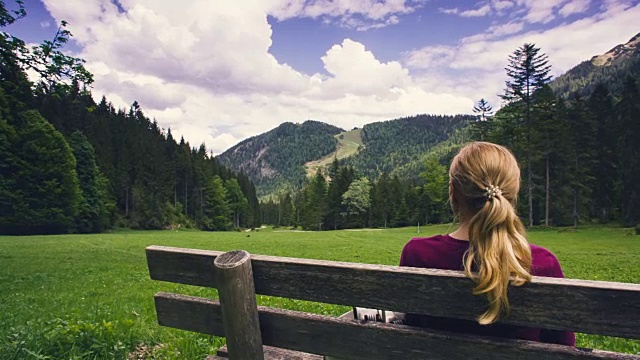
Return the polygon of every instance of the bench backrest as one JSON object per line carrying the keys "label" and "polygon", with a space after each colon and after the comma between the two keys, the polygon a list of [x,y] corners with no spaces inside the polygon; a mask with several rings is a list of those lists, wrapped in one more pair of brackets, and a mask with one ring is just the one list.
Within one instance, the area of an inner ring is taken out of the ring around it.
{"label": "bench backrest", "polygon": [[[352,306],[382,309],[452,318],[473,320],[486,308],[486,299],[472,295],[473,284],[462,272],[255,255],[250,256],[256,294]],[[532,359],[548,358],[559,359],[591,358],[640,359],[636,356],[597,351],[585,352],[558,345],[456,334],[389,324],[369,323],[270,308],[259,307],[259,320],[263,344],[295,350],[352,359],[417,358],[447,359],[456,358]],[[640,284],[534,277],[532,283],[509,289],[511,312],[500,322],[516,325],[640,339]],[[223,252],[153,246],[146,248],[150,278],[169,282],[217,288],[215,261]],[[221,336],[225,335],[220,304],[212,300],[159,292],[155,298],[159,324],[167,326]]]}

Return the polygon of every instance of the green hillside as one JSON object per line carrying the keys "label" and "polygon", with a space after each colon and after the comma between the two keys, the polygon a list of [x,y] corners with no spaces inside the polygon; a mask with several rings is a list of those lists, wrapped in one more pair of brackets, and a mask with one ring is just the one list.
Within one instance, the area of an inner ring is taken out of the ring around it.
{"label": "green hillside", "polygon": [[[383,173],[390,173],[395,170],[413,162],[419,157],[441,142],[446,140],[459,129],[466,127],[473,117],[468,115],[445,116],[435,115],[418,115],[399,119],[373,123],[365,125],[362,130],[363,149],[357,155],[347,159],[346,163],[351,164],[360,173],[372,179],[376,178]],[[418,171],[410,176],[418,176]]]}
{"label": "green hillside", "polygon": [[466,143],[473,140],[468,127],[464,127],[456,130],[449,138],[435,145],[427,151],[420,154],[414,159],[407,163],[392,170],[390,176],[397,176],[402,179],[406,179],[420,182],[420,175],[425,169],[425,165],[429,157],[436,157],[441,165],[446,165],[450,164],[452,159],[461,147]]}
{"label": "green hillside", "polygon": [[358,153],[363,147],[362,135],[361,134],[362,129],[358,128],[349,131],[342,132],[334,137],[337,139],[336,151],[318,160],[311,161],[305,164],[307,171],[307,176],[314,174],[319,169],[324,169],[334,161],[334,159],[341,160],[352,156]]}
{"label": "green hillside", "polygon": [[306,172],[304,166],[307,162],[325,157],[336,150],[337,139],[333,137],[345,130],[322,122],[309,120],[301,124],[286,122],[274,129],[265,133],[245,140],[216,157],[222,164],[236,171],[244,172],[253,180],[256,185],[258,196],[263,196],[276,191],[293,188],[298,188],[304,180]]}

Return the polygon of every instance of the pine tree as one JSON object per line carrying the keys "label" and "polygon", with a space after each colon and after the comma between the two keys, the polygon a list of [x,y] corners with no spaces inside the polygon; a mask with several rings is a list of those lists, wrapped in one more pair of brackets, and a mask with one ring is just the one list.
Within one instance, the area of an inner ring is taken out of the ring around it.
{"label": "pine tree", "polygon": [[479,114],[477,120],[471,124],[472,128],[473,137],[477,140],[484,141],[488,140],[488,135],[491,131],[491,125],[490,118],[493,114],[493,109],[491,105],[482,97],[474,107],[473,110],[474,113]]}
{"label": "pine tree", "polygon": [[248,209],[248,202],[246,198],[241,189],[237,179],[233,178],[224,181],[226,191],[229,205],[233,215],[233,223],[235,228],[240,228],[240,220],[243,215]]}
{"label": "pine tree", "polygon": [[623,223],[628,226],[632,226],[640,223],[640,92],[635,79],[629,76],[624,83],[624,89],[622,97],[616,108],[616,113],[618,120],[620,138],[618,150],[619,150],[619,161],[621,192],[621,210]]}
{"label": "pine tree", "polygon": [[596,154],[595,185],[593,196],[593,201],[594,215],[603,223],[610,221],[614,215],[613,210],[616,203],[616,198],[615,194],[617,175],[617,149],[618,133],[615,125],[613,100],[609,92],[604,85],[598,84],[595,88],[588,101],[588,106],[591,113],[597,124]]}
{"label": "pine tree", "polygon": [[532,125],[537,129],[534,133],[535,137],[532,141],[536,149],[532,152],[536,155],[531,159],[537,162],[539,156],[542,162],[539,167],[544,175],[544,194],[544,226],[550,226],[551,194],[551,170],[553,166],[552,162],[557,149],[559,121],[556,117],[556,98],[548,85],[544,85],[536,93],[532,106]]}
{"label": "pine tree", "polygon": [[367,178],[363,177],[355,180],[351,183],[347,191],[343,195],[342,204],[346,207],[347,215],[354,221],[350,222],[351,227],[362,227],[366,225],[366,215],[370,205],[370,184]]}
{"label": "pine tree", "polygon": [[589,208],[593,186],[595,179],[593,171],[595,167],[597,129],[597,125],[592,115],[589,111],[586,102],[578,96],[570,102],[568,110],[568,121],[570,128],[570,139],[573,148],[571,152],[573,158],[569,166],[572,180],[571,185],[573,192],[573,209],[572,214],[574,228],[581,219],[588,220],[590,213]]}
{"label": "pine tree", "polygon": [[69,138],[69,144],[73,151],[76,161],[76,168],[81,194],[78,209],[78,213],[75,219],[75,231],[82,233],[101,232],[109,225],[103,223],[104,219],[110,217],[104,204],[109,200],[102,197],[105,195],[101,187],[100,178],[101,174],[95,161],[95,154],[93,148],[86,137],[81,133],[76,130]]}
{"label": "pine tree", "polygon": [[354,172],[352,167],[348,166],[339,167],[336,160],[330,168],[331,181],[328,187],[327,194],[327,209],[325,219],[326,226],[335,229],[344,228],[345,215],[347,212],[347,208],[343,205],[342,198],[344,194],[348,189],[354,178]]}
{"label": "pine tree", "polygon": [[489,103],[483,98],[481,98],[478,102],[473,108],[473,112],[479,114],[479,121],[487,121],[489,117],[493,114],[492,110],[493,110]]}
{"label": "pine tree", "polygon": [[325,178],[321,170],[319,168],[313,179],[305,189],[304,196],[305,194],[304,213],[302,224],[304,228],[319,230],[323,230],[323,220],[327,207],[327,187]]}
{"label": "pine tree", "polygon": [[535,129],[532,123],[532,113],[533,97],[536,91],[549,82],[551,78],[549,74],[551,67],[548,63],[548,57],[544,54],[533,44],[524,44],[510,55],[508,65],[505,70],[509,79],[506,83],[505,93],[500,97],[517,110],[519,121],[515,124],[520,130],[515,132],[515,142],[517,143],[516,152],[522,155],[521,161],[525,163],[525,178],[528,213],[528,226],[534,226],[534,211],[533,207],[534,195],[534,171],[533,166],[535,146],[533,142]]}
{"label": "pine tree", "polygon": [[424,193],[428,201],[427,223],[437,223],[446,221],[447,209],[446,205],[448,197],[448,176],[446,168],[440,164],[435,156],[430,156],[425,165],[425,170],[421,175],[425,181],[423,188]]}
{"label": "pine tree", "polygon": [[220,177],[216,175],[208,179],[205,184],[203,191],[203,195],[202,214],[200,218],[200,227],[202,230],[215,231],[220,231],[227,230],[232,226],[230,209],[226,190]]}
{"label": "pine tree", "polygon": [[[28,111],[19,115],[14,132],[6,128],[2,131],[15,141],[10,147],[15,150],[11,155],[9,167],[12,172],[6,175],[11,181],[4,181],[5,192],[9,191],[11,203],[5,217],[0,220],[0,233],[24,234],[53,233],[64,233],[70,230],[77,212],[80,193],[76,171],[76,162],[71,149],[63,136],[36,111]],[[0,197],[6,199],[6,195]]]}
{"label": "pine tree", "polygon": [[278,223],[281,226],[291,226],[295,221],[295,208],[290,193],[286,193],[285,195],[281,197],[278,205],[279,209],[280,219]]}

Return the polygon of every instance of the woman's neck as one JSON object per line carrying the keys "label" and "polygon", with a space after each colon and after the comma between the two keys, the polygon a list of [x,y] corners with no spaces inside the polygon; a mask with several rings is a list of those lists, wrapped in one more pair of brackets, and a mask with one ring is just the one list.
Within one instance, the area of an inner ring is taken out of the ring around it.
{"label": "woman's neck", "polygon": [[469,239],[468,223],[466,222],[462,222],[455,231],[449,234],[452,238],[460,240],[464,240],[468,241]]}

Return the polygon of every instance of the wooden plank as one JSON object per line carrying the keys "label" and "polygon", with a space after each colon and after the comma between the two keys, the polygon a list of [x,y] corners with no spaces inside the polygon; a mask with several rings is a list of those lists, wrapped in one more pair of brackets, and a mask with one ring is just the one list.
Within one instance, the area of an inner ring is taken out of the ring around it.
{"label": "wooden plank", "polygon": [[229,360],[264,360],[264,355],[258,317],[257,307],[250,256],[248,252],[241,250],[227,252],[217,257],[214,262],[216,273],[216,279],[220,301],[222,308],[222,315],[229,353]]}
{"label": "wooden plank", "polygon": [[[486,303],[484,298],[472,295],[472,282],[461,272],[455,271],[375,265],[251,255],[256,293],[260,294],[335,304],[392,310],[400,312],[426,314],[436,316],[473,320],[482,312]],[[640,339],[640,289],[640,284],[618,283],[596,281],[535,277],[529,285],[510,288],[511,313],[508,318],[501,319],[501,323]],[[161,280],[193,285],[216,287],[211,263],[221,252],[152,246],[146,249],[151,279]]]}
{"label": "wooden plank", "polygon": [[[359,321],[263,307],[259,307],[262,338],[265,345],[311,353],[350,359],[440,359],[445,360],[458,359],[528,359],[532,360],[547,359],[555,360],[588,359],[640,360],[640,356],[597,351],[582,351],[571,347],[520,340],[501,339],[435,331],[399,325],[379,323],[363,323]],[[185,330],[196,331],[219,336],[225,336],[221,325],[212,323],[197,314],[219,314],[211,317],[221,320],[219,303],[213,300],[181,295],[158,293],[155,302],[163,305],[157,308],[159,321],[165,325]]]}
{"label": "wooden plank", "polygon": [[[263,346],[265,360],[322,360],[325,358],[321,355],[318,355],[285,349],[268,346]],[[227,346],[224,346],[217,350],[217,355],[224,358],[228,356]]]}

